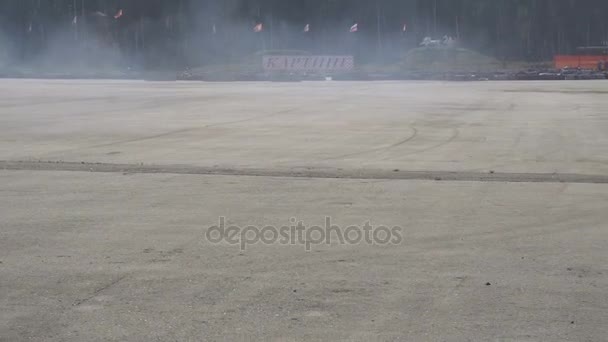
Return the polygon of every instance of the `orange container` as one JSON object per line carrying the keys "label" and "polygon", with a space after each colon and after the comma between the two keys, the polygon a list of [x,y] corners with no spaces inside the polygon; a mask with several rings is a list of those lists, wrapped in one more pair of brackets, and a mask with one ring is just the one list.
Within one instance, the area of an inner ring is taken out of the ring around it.
{"label": "orange container", "polygon": [[571,68],[592,69],[596,70],[600,61],[608,62],[608,55],[555,55],[554,60],[555,68],[559,69],[566,68]]}

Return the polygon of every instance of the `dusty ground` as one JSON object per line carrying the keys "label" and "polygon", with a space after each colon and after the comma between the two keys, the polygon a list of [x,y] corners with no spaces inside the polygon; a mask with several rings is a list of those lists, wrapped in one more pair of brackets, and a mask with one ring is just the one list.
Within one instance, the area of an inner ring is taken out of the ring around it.
{"label": "dusty ground", "polygon": [[[452,83],[416,82],[340,83],[148,83],[144,82],[0,80],[0,223],[0,341],[54,341],[311,340],[496,341],[604,341],[608,333],[608,113],[608,82]],[[235,225],[287,225],[293,216],[309,225],[322,224],[327,216],[342,227],[366,222],[403,227],[403,241],[397,245],[318,245],[308,252],[301,246],[256,244],[247,248],[207,242],[204,233],[223,216]]]}

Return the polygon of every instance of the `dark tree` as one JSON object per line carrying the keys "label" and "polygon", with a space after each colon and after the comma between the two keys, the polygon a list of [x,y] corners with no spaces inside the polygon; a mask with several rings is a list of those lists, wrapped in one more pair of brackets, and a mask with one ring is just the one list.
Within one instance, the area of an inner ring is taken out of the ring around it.
{"label": "dark tree", "polygon": [[[119,58],[155,67],[205,63],[224,60],[262,49],[302,49],[332,52],[348,49],[350,36],[345,32],[354,21],[361,24],[357,39],[365,42],[366,49],[378,53],[394,53],[414,45],[426,36],[439,37],[449,35],[457,38],[463,45],[502,59],[521,60],[548,60],[555,54],[572,52],[576,47],[606,44],[608,40],[608,0],[319,0],[39,0],[0,0],[0,40],[5,54],[10,53],[13,60],[29,61],[55,54],[59,60],[69,60],[70,56],[93,60]],[[264,33],[252,33],[253,24],[264,23]],[[302,31],[307,23],[312,29],[305,36]],[[403,25],[407,25],[407,32],[402,32]]]}

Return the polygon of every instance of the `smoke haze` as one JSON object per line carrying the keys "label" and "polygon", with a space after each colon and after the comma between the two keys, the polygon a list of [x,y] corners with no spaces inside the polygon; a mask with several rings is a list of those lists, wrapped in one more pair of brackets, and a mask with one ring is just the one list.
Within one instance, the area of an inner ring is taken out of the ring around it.
{"label": "smoke haze", "polygon": [[[112,68],[138,70],[176,70],[213,64],[243,63],[262,50],[294,50],[317,54],[347,54],[356,56],[358,63],[390,64],[398,62],[406,51],[417,46],[425,36],[440,39],[444,36],[456,37],[460,45],[499,59],[538,61],[550,60],[554,54],[568,52],[580,45],[599,45],[608,40],[608,24],[604,19],[608,13],[608,2],[596,0],[582,0],[575,2],[564,0],[532,1],[521,4],[513,1],[457,0],[289,0],[180,0],[172,1],[150,0],[5,0],[0,6],[0,67],[31,66],[45,69],[52,68]],[[358,23],[358,32],[351,33],[348,28]],[[254,26],[262,24],[263,32],[254,32]]]}

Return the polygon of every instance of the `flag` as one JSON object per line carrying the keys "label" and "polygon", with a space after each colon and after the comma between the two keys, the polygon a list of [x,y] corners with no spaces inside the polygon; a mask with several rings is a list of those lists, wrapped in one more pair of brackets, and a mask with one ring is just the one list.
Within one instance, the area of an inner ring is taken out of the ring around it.
{"label": "flag", "polygon": [[404,23],[402,28],[402,32],[407,32],[407,25],[408,24]]}
{"label": "flag", "polygon": [[303,32],[306,33],[310,32],[310,24],[306,24],[304,28]]}
{"label": "flag", "polygon": [[354,23],[350,28],[350,32],[353,33],[358,32],[358,23]]}
{"label": "flag", "polygon": [[72,23],[73,25],[77,25],[78,21],[78,17],[76,16],[74,16]]}
{"label": "flag", "polygon": [[263,24],[261,23],[257,23],[254,27],[254,29],[253,27],[254,32],[258,33],[263,31]]}
{"label": "flag", "polygon": [[123,15],[123,10],[121,9],[119,9],[117,13],[114,15],[114,19],[118,19],[122,17]]}
{"label": "flag", "polygon": [[216,34],[217,33],[217,29],[215,24],[212,25],[212,30],[213,34]]}

